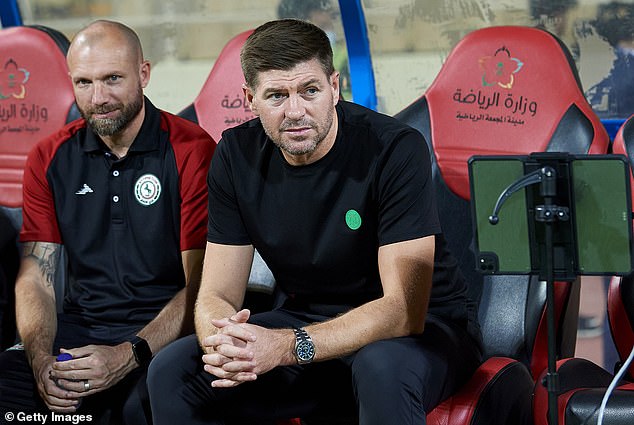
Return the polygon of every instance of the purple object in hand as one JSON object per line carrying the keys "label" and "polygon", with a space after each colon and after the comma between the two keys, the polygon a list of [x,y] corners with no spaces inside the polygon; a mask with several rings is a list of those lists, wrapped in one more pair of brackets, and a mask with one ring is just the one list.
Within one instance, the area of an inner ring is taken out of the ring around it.
{"label": "purple object in hand", "polygon": [[71,354],[67,353],[61,353],[57,356],[56,360],[61,362],[62,361],[67,361],[72,359],[73,358]]}

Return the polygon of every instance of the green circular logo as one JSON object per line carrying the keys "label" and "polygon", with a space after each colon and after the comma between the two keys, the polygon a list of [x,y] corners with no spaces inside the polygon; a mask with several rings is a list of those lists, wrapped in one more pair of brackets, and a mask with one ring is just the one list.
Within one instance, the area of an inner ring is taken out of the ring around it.
{"label": "green circular logo", "polygon": [[347,226],[352,230],[356,230],[360,228],[362,223],[362,221],[361,217],[357,211],[353,209],[346,211],[345,219]]}

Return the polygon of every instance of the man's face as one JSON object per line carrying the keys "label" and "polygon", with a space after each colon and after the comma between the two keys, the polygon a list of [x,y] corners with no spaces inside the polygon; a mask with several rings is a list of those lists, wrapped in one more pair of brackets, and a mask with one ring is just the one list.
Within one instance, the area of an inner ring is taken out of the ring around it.
{"label": "man's face", "polygon": [[76,101],[81,114],[88,122],[95,132],[101,136],[111,136],[121,133],[139,113],[143,106],[143,89],[147,83],[145,74],[149,75],[149,65],[145,61],[139,65],[125,48],[118,47],[97,46],[81,49],[73,54],[69,59],[69,71],[73,84]]}
{"label": "man's face", "polygon": [[254,92],[245,87],[246,98],[250,102],[253,113],[259,117],[267,135],[282,151],[289,162],[298,164],[313,162],[326,154],[334,142],[336,136],[335,113],[334,107],[338,101],[339,93],[338,73],[327,76],[316,59],[301,63],[287,71],[275,70],[263,72],[258,75],[258,84]]}

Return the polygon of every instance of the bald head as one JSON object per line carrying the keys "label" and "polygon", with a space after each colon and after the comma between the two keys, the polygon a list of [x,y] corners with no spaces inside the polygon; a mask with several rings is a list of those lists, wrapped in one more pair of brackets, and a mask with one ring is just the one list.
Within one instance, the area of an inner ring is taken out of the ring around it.
{"label": "bald head", "polygon": [[135,137],[142,123],[144,115],[144,104],[143,89],[148,85],[150,74],[150,63],[144,60],[141,45],[138,37],[132,29],[120,23],[101,20],[92,23],[78,32],[71,43],[67,56],[69,72],[73,85],[77,105],[82,115],[97,134],[112,148],[117,144],[127,147]]}
{"label": "bald head", "polygon": [[93,22],[82,29],[76,34],[72,41],[68,51],[67,58],[69,62],[75,59],[75,56],[83,50],[102,49],[114,49],[126,51],[127,57],[134,64],[143,62],[143,55],[141,43],[136,33],[130,28],[125,25],[118,22],[103,20],[99,20]]}

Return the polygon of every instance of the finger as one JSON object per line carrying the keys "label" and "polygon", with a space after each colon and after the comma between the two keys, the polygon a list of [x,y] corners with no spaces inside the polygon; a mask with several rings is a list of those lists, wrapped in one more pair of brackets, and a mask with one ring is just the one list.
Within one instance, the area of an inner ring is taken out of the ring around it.
{"label": "finger", "polygon": [[91,379],[95,379],[95,372],[91,369],[81,369],[77,370],[73,369],[69,370],[61,370],[53,369],[51,372],[51,377],[56,380],[62,380],[77,381]]}
{"label": "finger", "polygon": [[248,320],[250,316],[250,310],[246,309],[242,309],[235,314],[230,318],[230,320],[238,323],[246,323]]}
{"label": "finger", "polygon": [[220,366],[224,371],[232,373],[252,372],[255,367],[255,362],[245,361],[230,361]]}
{"label": "finger", "polygon": [[72,355],[73,359],[75,359],[88,356],[94,352],[96,347],[97,346],[91,345],[87,345],[89,346],[78,347],[70,349],[60,348],[60,353],[67,353],[71,355]]}
{"label": "finger", "polygon": [[257,375],[253,374],[240,374],[235,376],[231,379],[217,379],[211,382],[212,387],[221,388],[227,388],[234,387],[244,382],[253,381],[257,379]]}
{"label": "finger", "polygon": [[47,388],[45,393],[42,398],[48,406],[54,408],[55,410],[60,409],[66,409],[67,411],[71,411],[76,408],[79,404],[80,399],[80,395],[67,391],[65,391],[55,386],[51,389]]}
{"label": "finger", "polygon": [[246,343],[235,338],[229,335],[222,333],[217,334],[213,335],[203,338],[203,346],[208,347],[214,348],[222,344],[226,344],[245,345]]}
{"label": "finger", "polygon": [[72,380],[58,379],[58,386],[62,387],[68,391],[70,396],[75,397],[81,397],[95,393],[100,386],[99,381],[95,380],[81,379],[83,380]]}
{"label": "finger", "polygon": [[74,358],[70,360],[61,361],[57,361],[52,364],[53,371],[62,371],[83,370],[90,369],[90,362],[89,357],[77,357],[79,358]]}
{"label": "finger", "polygon": [[222,379],[218,379],[211,382],[211,386],[215,388],[232,388],[242,383],[240,382],[229,380]]}
{"label": "finger", "polygon": [[220,354],[231,359],[251,360],[254,358],[254,354],[251,350],[243,348],[228,344],[223,344],[215,347],[215,351]]}
{"label": "finger", "polygon": [[255,334],[247,329],[246,327],[241,324],[234,324],[227,326],[225,326],[219,334],[228,335],[243,341],[248,342],[255,342],[257,338]]}
{"label": "finger", "polygon": [[202,356],[203,363],[208,364],[215,367],[220,367],[224,364],[231,361],[232,359],[225,356],[219,353],[215,352],[210,354],[206,354]]}
{"label": "finger", "polygon": [[79,400],[74,401],[72,405],[68,406],[60,405],[52,403],[50,403],[45,400],[45,404],[46,404],[49,410],[60,413],[74,413],[77,409],[78,408],[80,403]]}

